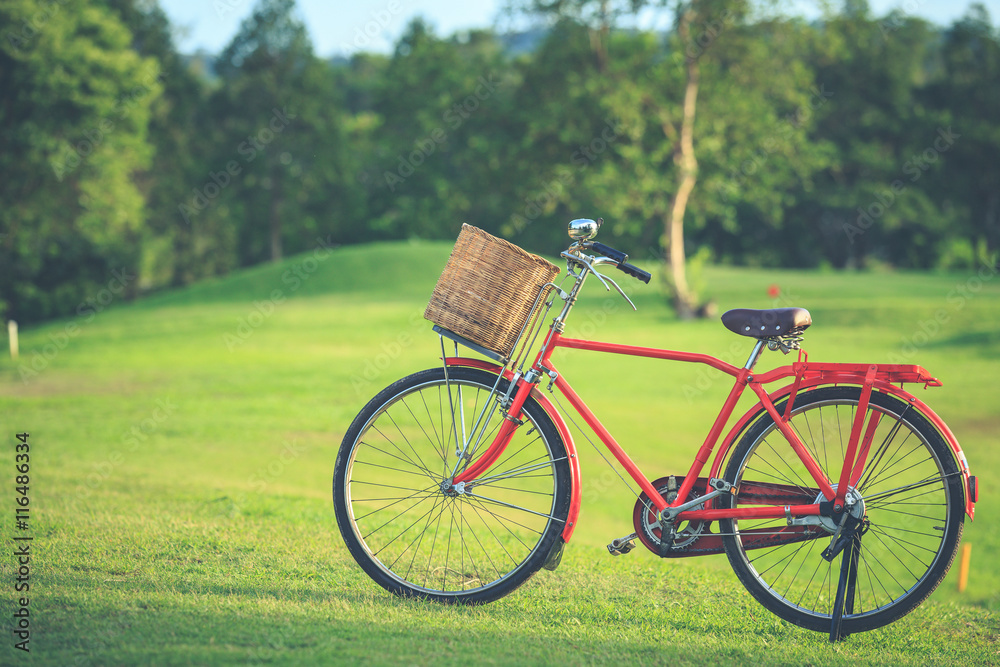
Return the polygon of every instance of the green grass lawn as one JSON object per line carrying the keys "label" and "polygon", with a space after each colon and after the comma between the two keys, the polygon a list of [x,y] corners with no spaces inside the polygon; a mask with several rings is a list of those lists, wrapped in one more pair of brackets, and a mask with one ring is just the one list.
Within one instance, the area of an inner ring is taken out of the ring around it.
{"label": "green grass lawn", "polygon": [[[942,388],[915,391],[951,425],[981,482],[982,500],[963,540],[973,546],[969,587],[962,595],[956,591],[957,566],[924,606],[892,626],[830,645],[824,636],[796,628],[770,615],[740,588],[724,557],[662,561],[643,549],[613,560],[602,545],[630,532],[633,500],[582,435],[575,435],[583,467],[583,507],[579,527],[558,571],[541,573],[512,596],[482,608],[452,608],[393,598],[368,580],[343,547],[333,516],[329,485],[337,448],[351,419],[371,396],[398,377],[437,364],[438,340],[421,314],[450,250],[449,244],[397,243],[306,255],[126,305],[107,298],[108,308],[21,331],[21,359],[0,361],[0,436],[7,442],[0,477],[6,488],[2,538],[31,535],[30,655],[14,649],[10,626],[17,603],[13,550],[0,559],[0,614],[5,619],[0,664],[66,665],[155,664],[592,664],[991,664],[1000,662],[1000,526],[996,519],[1000,450],[993,445],[1000,426],[1000,280],[990,274],[826,273],[713,268],[705,276],[720,309],[801,304],[814,314],[804,345],[814,361],[921,363],[945,383]],[[650,477],[684,473],[729,388],[724,378],[698,367],[568,351],[559,363],[563,373]],[[680,323],[664,307],[659,288],[621,277],[639,312],[593,282],[567,328],[570,335],[708,353],[742,364],[750,346],[714,320]],[[30,532],[15,527],[15,433],[30,432]],[[763,370],[792,360],[774,352],[761,363]],[[783,290],[778,300],[767,296],[772,283]]]}

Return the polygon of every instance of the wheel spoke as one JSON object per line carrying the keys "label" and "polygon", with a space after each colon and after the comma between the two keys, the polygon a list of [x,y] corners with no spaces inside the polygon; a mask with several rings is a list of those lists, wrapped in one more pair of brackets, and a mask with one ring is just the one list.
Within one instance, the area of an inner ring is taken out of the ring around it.
{"label": "wheel spoke", "polygon": [[426,471],[420,470],[422,471],[406,470],[364,461],[355,461],[357,465],[367,466],[400,473],[407,475],[413,475],[431,479],[431,481],[435,481]]}
{"label": "wheel spoke", "polygon": [[474,499],[480,502],[480,504],[489,503],[517,510],[545,518],[557,521],[561,521],[561,519],[551,514],[545,514],[520,506],[483,496],[478,494],[466,493],[466,497]]}
{"label": "wheel spoke", "polygon": [[415,493],[409,496],[396,498],[363,498],[355,500],[358,503],[367,503],[386,500],[393,501],[376,509],[371,510],[368,514],[360,515],[355,517],[357,521],[361,521],[368,516],[381,513],[388,509],[405,501],[414,499],[423,500],[433,497],[434,493],[429,489],[421,493]]}
{"label": "wheel spoke", "polygon": [[370,442],[365,443],[369,448],[392,458],[409,464],[416,469],[421,471],[429,478],[433,479],[434,475],[430,469],[425,466],[410,459],[402,449],[375,427],[371,428],[383,438],[399,452],[400,456],[391,453],[376,447],[375,445]]}
{"label": "wheel spoke", "polygon": [[[394,543],[411,528],[422,520],[424,517],[429,515],[435,509],[436,505],[424,514],[415,519],[404,529],[373,554],[376,556]],[[420,503],[412,506],[406,510],[388,519],[383,523],[363,536],[365,540],[367,540],[400,517],[406,515]]]}
{"label": "wheel spoke", "polygon": [[[409,575],[415,560],[419,552],[419,549],[427,530],[433,519],[433,515],[438,506],[443,504],[443,496],[438,496],[435,500],[435,504],[427,514],[427,521],[425,522],[424,529],[418,532],[416,536],[405,549],[399,553],[394,564],[400,560],[416,542],[416,546],[413,550],[413,554],[404,577]],[[441,515],[438,512],[438,517]]]}
{"label": "wheel spoke", "polygon": [[490,476],[477,479],[470,483],[470,486],[477,487],[492,484],[495,482],[515,478],[525,477],[524,473],[547,469],[559,461],[568,460],[564,457],[557,460],[547,460],[541,463],[533,464],[530,463],[523,466]]}
{"label": "wheel spoke", "polygon": [[[389,411],[386,411],[386,416],[399,433],[410,449],[416,457],[417,462],[412,464],[427,472],[429,476],[433,477],[433,474],[428,466],[423,461],[419,453],[418,453],[408,437],[403,433],[401,429],[393,418]],[[405,401],[401,401],[404,406],[405,408]]]}
{"label": "wheel spoke", "polygon": [[866,501],[881,499],[900,493],[907,490],[918,488],[939,482],[943,482],[948,477],[960,475],[962,473],[953,473],[950,475],[942,475],[916,482],[879,493],[873,494],[869,497],[866,497]]}
{"label": "wheel spoke", "polygon": [[[478,513],[481,511],[487,514],[490,518],[495,519],[497,528],[501,528],[526,551],[526,555],[532,551],[534,547],[524,540],[536,541],[539,531],[516,521],[505,515],[499,514],[485,504],[481,502],[479,498],[473,498],[470,507]],[[497,538],[498,543],[514,564],[518,563],[518,559],[511,555],[505,542]],[[490,532],[496,536],[491,527]]]}
{"label": "wheel spoke", "polygon": [[[506,528],[501,519],[487,508],[483,507],[477,507],[474,503],[470,503],[470,507],[477,515],[482,520],[488,531],[502,551],[506,554],[511,563],[516,565],[518,561],[510,552],[506,544],[499,538],[488,520],[484,519],[480,509],[491,516],[487,518],[496,518],[498,526]],[[514,532],[507,529],[512,537],[520,542],[523,547],[529,548]],[[500,570],[494,564],[494,568],[499,576]],[[477,533],[473,532],[478,541],[479,538]],[[485,548],[484,552],[489,553]],[[480,541],[480,548],[482,546]]]}

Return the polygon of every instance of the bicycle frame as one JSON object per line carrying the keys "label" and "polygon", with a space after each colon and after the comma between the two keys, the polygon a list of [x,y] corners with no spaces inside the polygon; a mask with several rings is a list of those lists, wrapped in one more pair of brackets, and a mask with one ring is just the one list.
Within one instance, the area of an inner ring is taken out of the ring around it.
{"label": "bicycle frame", "polygon": [[[719,477],[723,462],[740,435],[760,414],[768,413],[829,502],[824,504],[842,509],[848,489],[860,479],[879,419],[876,412],[865,424],[870,393],[876,389],[906,401],[931,421],[952,448],[966,484],[966,513],[972,519],[976,497],[970,484],[967,460],[951,430],[928,406],[901,387],[906,382],[938,387],[942,384],[920,366],[899,364],[881,365],[830,363],[809,363],[803,351],[796,362],[755,376],[752,369],[766,343],[758,340],[746,364],[740,368],[710,355],[586,340],[564,337],[555,325],[527,375],[523,377],[504,367],[486,361],[461,357],[445,357],[445,365],[474,367],[500,374],[515,383],[505,422],[488,448],[453,480],[455,484],[472,481],[483,474],[503,452],[517,426],[522,406],[530,395],[538,401],[553,420],[565,442],[574,482],[569,517],[561,537],[568,542],[575,528],[580,507],[580,475],[578,455],[567,425],[550,401],[535,387],[544,374],[551,379],[549,390],[555,385],[660,512],[684,506],[701,472],[715,451],[709,477]],[[696,456],[673,502],[668,503],[563,377],[550,358],[558,348],[573,349],[707,365],[733,377],[735,382]],[[788,423],[797,392],[823,385],[861,385],[862,393],[840,477],[829,481]],[[782,505],[728,509],[694,509],[679,511],[674,517],[679,521],[816,516],[831,509],[815,503],[806,505]],[[759,400],[732,427],[717,450],[720,437],[748,385]],[[769,393],[763,386],[790,377],[792,382]],[[788,396],[788,401],[783,413],[779,413],[775,405]]]}

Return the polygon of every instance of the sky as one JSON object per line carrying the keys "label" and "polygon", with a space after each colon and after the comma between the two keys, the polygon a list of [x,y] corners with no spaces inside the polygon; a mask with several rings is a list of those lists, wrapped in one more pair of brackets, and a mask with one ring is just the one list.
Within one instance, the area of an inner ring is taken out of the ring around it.
{"label": "sky", "polygon": [[[389,53],[408,23],[420,15],[433,26],[437,35],[448,36],[467,29],[492,27],[497,21],[505,0],[350,0],[297,0],[298,11],[309,32],[316,54],[322,57],[348,56],[359,51]],[[239,30],[240,24],[251,12],[258,0],[160,0],[160,4],[175,27],[177,48],[183,53],[192,53],[199,49],[219,53]],[[965,13],[970,0],[868,0],[875,16],[882,16],[894,7],[941,25],[948,25]],[[818,0],[793,0],[787,4],[806,16],[818,16]],[[995,26],[1000,18],[1000,0],[983,0]]]}

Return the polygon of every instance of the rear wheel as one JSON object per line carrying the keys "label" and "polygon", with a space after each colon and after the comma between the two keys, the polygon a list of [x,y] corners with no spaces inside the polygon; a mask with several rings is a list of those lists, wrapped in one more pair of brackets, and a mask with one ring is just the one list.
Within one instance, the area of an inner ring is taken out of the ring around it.
{"label": "rear wheel", "polygon": [[[940,583],[953,561],[964,524],[962,477],[947,444],[926,418],[899,399],[873,391],[864,428],[871,426],[873,435],[864,471],[854,476],[849,494],[860,501],[854,512],[868,524],[861,536],[855,590],[843,617],[843,633],[871,630],[894,621],[918,606]],[[754,597],[772,612],[797,625],[819,631],[830,630],[841,570],[841,555],[829,562],[819,555],[830,545],[836,526],[831,518],[817,517],[790,527],[784,517],[777,519],[742,519],[721,521],[726,553],[737,575]],[[775,494],[771,504],[806,504],[823,500],[817,486],[766,413],[751,427],[732,454],[725,479],[740,489],[735,496],[724,496],[723,506],[735,507],[768,504],[763,498]],[[839,479],[862,389],[856,387],[825,387],[798,395],[789,422],[826,476],[836,484]],[[785,401],[776,406],[783,414]]]}
{"label": "rear wheel", "polygon": [[[333,498],[339,527],[353,557],[376,582],[393,593],[454,602],[481,603],[498,599],[522,584],[542,566],[554,548],[558,548],[569,511],[571,476],[563,441],[542,407],[530,397],[522,411],[523,422],[500,458],[479,477],[457,491],[449,483],[455,469],[463,470],[489,446],[503,421],[496,398],[508,389],[508,382],[483,370],[449,367],[447,381],[442,368],[423,371],[400,380],[376,395],[355,419],[346,434],[337,459],[333,483]],[[461,443],[467,440],[470,451],[459,466]],[[472,432],[481,414],[483,422]]]}

